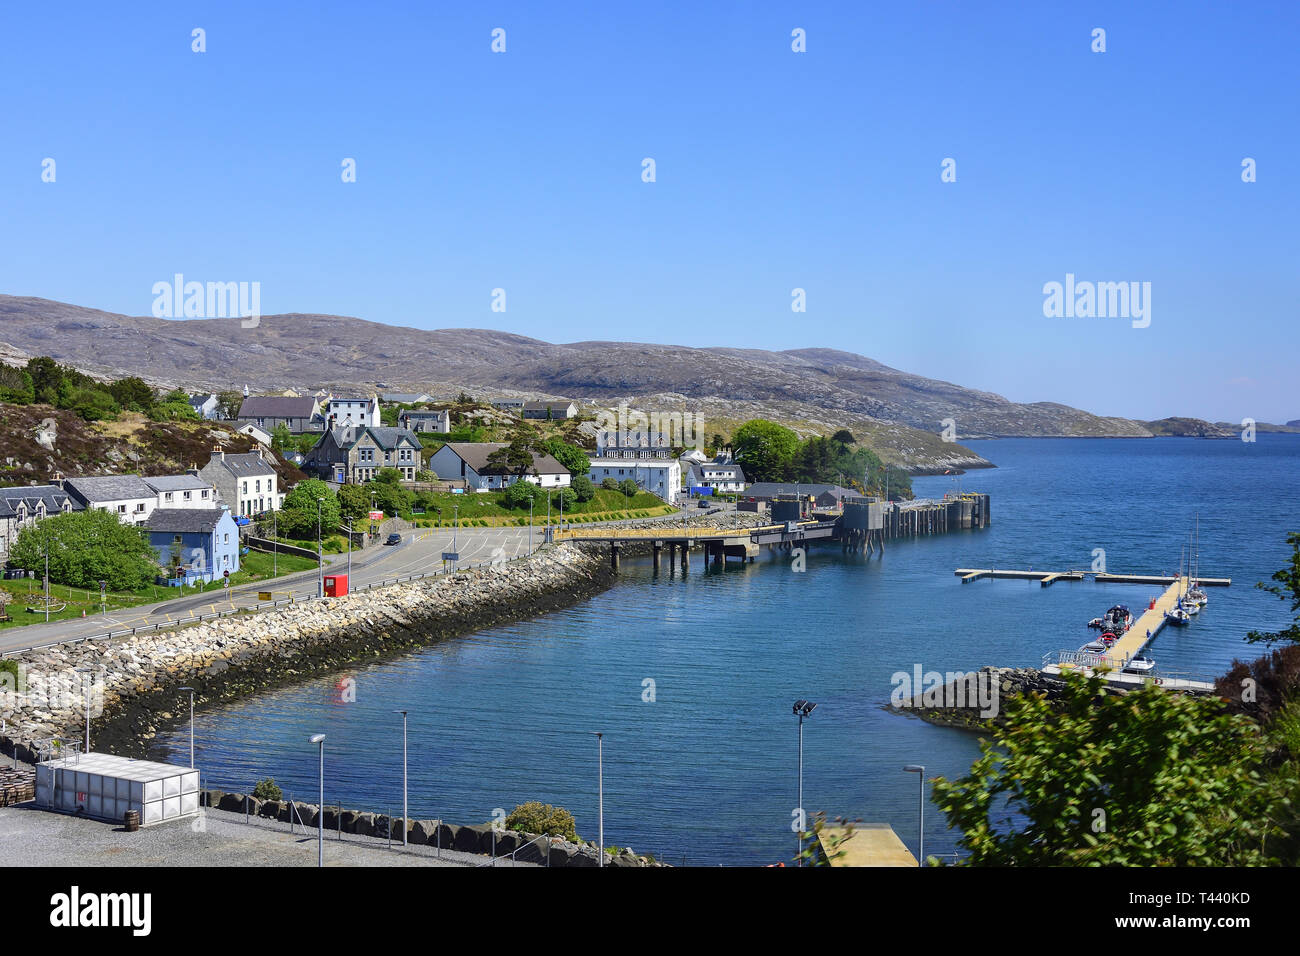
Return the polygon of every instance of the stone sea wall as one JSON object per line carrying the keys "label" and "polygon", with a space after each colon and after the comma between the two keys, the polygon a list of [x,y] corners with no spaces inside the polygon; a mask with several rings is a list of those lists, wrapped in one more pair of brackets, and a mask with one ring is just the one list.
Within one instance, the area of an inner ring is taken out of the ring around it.
{"label": "stone sea wall", "polygon": [[92,749],[137,757],[145,756],[152,738],[188,718],[188,694],[178,691],[181,686],[195,687],[196,708],[240,697],[359,663],[372,663],[459,635],[570,606],[609,586],[612,577],[600,557],[563,544],[545,547],[526,559],[368,591],[342,598],[305,601],[277,609],[226,618],[171,631],[61,645],[15,655],[27,684],[25,692],[0,694],[0,715],[8,726],[0,750],[32,762],[40,744],[54,737],[80,742],[84,732],[83,673],[94,674],[92,705]]}
{"label": "stone sea wall", "polygon": [[[406,826],[408,844],[420,846],[435,846],[450,850],[508,858],[516,852],[518,861],[554,867],[598,867],[598,849],[590,843],[575,843],[557,838],[545,839],[537,835],[502,829],[494,833],[492,825],[461,826],[438,820],[410,820]],[[260,800],[244,793],[205,790],[200,793],[200,806],[288,823],[292,821],[312,830],[319,827],[317,805],[298,801]],[[402,840],[403,819],[399,817],[327,806],[323,814],[323,825],[327,839],[338,833]],[[606,852],[604,865],[615,867],[664,866],[652,858],[636,854],[630,847],[615,853]]]}

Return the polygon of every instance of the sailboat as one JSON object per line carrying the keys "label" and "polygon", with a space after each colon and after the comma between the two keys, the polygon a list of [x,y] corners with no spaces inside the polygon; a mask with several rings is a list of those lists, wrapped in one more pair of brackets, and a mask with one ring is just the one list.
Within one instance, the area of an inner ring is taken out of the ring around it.
{"label": "sailboat", "polygon": [[[1180,594],[1175,607],[1165,612],[1165,620],[1172,625],[1183,626],[1190,622],[1191,614],[1183,601],[1183,595]],[[1178,581],[1180,588],[1184,579],[1183,570],[1184,549],[1180,549],[1180,562],[1178,568]]]}
{"label": "sailboat", "polygon": [[1186,597],[1188,606],[1198,609],[1208,603],[1208,598],[1205,592],[1199,586],[1199,512],[1196,517],[1195,544],[1195,571],[1191,583],[1191,587],[1188,591]]}

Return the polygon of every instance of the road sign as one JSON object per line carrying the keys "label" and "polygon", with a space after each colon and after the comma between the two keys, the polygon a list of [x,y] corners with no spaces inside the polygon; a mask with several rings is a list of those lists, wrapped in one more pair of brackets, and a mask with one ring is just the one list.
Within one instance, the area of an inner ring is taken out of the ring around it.
{"label": "road sign", "polygon": [[442,552],[442,560],[447,561],[459,561],[459,552]]}
{"label": "road sign", "polygon": [[384,512],[380,510],[373,510],[368,513],[369,519],[373,522],[382,522],[384,518]]}

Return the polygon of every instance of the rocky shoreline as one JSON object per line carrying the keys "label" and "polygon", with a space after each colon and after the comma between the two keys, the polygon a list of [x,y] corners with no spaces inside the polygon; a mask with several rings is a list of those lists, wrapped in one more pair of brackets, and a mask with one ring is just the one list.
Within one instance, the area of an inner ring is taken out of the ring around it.
{"label": "rocky shoreline", "polygon": [[188,718],[188,696],[179,687],[194,687],[196,708],[235,699],[353,665],[373,663],[480,629],[529,618],[573,605],[609,587],[614,576],[597,556],[564,544],[545,547],[526,559],[373,590],[337,599],[314,599],[279,609],[229,617],[176,630],[112,640],[92,640],[24,652],[15,656],[24,676],[25,693],[0,693],[0,715],[8,725],[0,751],[33,763],[40,744],[54,737],[79,742],[84,732],[83,673],[93,673],[91,748],[134,757],[145,757],[153,738]]}

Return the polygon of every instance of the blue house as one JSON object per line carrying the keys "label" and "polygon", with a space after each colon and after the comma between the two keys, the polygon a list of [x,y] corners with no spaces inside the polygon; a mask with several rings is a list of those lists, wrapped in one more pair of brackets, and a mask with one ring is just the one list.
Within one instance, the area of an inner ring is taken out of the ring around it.
{"label": "blue house", "polygon": [[236,522],[227,508],[215,509],[154,509],[145,525],[151,544],[158,553],[160,564],[167,569],[166,576],[178,584],[182,578],[185,583],[208,582],[222,579],[227,570],[233,576],[239,569],[239,536]]}

